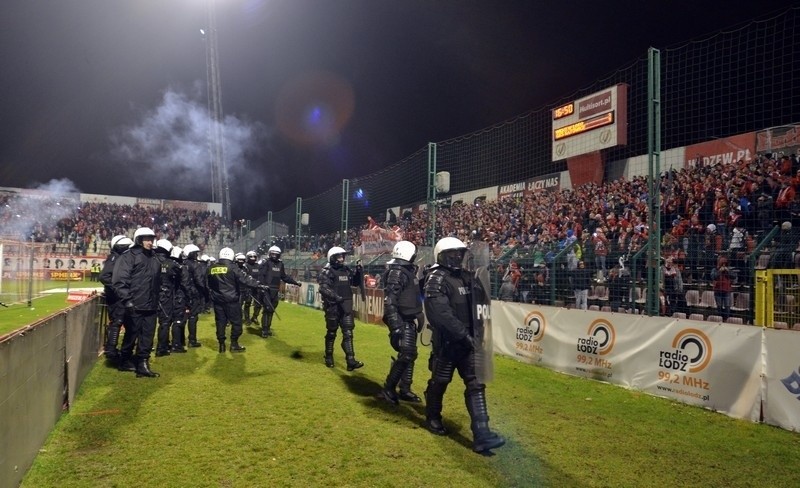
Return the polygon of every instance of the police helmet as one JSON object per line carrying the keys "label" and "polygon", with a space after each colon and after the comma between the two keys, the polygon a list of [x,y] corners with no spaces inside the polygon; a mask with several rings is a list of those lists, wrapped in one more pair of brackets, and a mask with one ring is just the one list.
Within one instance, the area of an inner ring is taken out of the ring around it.
{"label": "police helmet", "polygon": [[182,248],[178,246],[173,246],[170,253],[170,257],[174,259],[180,259],[182,256]]}
{"label": "police helmet", "polygon": [[282,253],[281,249],[277,246],[273,245],[268,250],[268,257],[274,261],[276,261],[280,259]]}
{"label": "police helmet", "polygon": [[166,239],[159,239],[159,240],[155,242],[155,244],[156,248],[165,251],[165,253],[169,255],[171,252],[173,246],[172,245],[170,241]]}
{"label": "police helmet", "polygon": [[219,255],[219,259],[232,260],[234,259],[235,255],[234,251],[230,248],[229,247],[225,247],[220,250]]}
{"label": "police helmet", "polygon": [[327,254],[327,258],[329,263],[333,265],[342,265],[344,262],[344,257],[346,253],[346,250],[337,246],[333,246],[335,247],[330,248]]}
{"label": "police helmet", "polygon": [[142,245],[142,241],[146,238],[148,238],[155,241],[155,232],[151,229],[147,227],[140,227],[135,231],[133,240],[135,245]]}
{"label": "police helmet", "polygon": [[457,270],[461,269],[464,256],[466,249],[466,245],[459,239],[452,237],[446,237],[439,240],[434,247],[434,252],[437,264],[452,270]]}
{"label": "police helmet", "polygon": [[417,248],[412,242],[406,241],[401,241],[396,243],[394,247],[391,255],[393,259],[389,262],[392,264],[396,263],[396,260],[401,260],[409,263],[413,263],[416,257]]}

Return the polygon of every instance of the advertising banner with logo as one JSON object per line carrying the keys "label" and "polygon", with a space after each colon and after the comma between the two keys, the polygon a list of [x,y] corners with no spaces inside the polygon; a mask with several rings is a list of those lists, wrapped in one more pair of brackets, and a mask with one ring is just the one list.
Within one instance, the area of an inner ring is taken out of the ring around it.
{"label": "advertising banner with logo", "polygon": [[492,303],[495,351],[529,363],[540,364],[560,372],[603,381],[723,412],[734,417],[758,421],[761,397],[760,389],[761,349],[761,328],[622,314],[608,314],[496,301]]}
{"label": "advertising banner with logo", "polygon": [[686,159],[685,168],[700,167],[706,167],[715,165],[719,163],[726,164],[730,164],[742,160],[746,163],[750,162],[755,154],[756,135],[752,132],[686,146],[684,153]]}
{"label": "advertising banner with logo", "polygon": [[766,364],[766,371],[764,376],[766,384],[765,392],[764,421],[769,424],[796,431],[800,430],[800,354],[800,332],[789,330],[777,330],[768,328],[764,330],[765,336],[765,347],[768,352]]}
{"label": "advertising banner with logo", "polygon": [[[362,300],[360,296],[360,292],[358,288],[353,288],[353,308],[356,318],[360,321],[373,324],[383,324],[383,307],[384,297],[383,290],[379,288],[366,289],[366,300]],[[322,307],[322,302],[317,283],[302,282],[297,294],[286,294],[287,300],[306,306],[321,309]]]}

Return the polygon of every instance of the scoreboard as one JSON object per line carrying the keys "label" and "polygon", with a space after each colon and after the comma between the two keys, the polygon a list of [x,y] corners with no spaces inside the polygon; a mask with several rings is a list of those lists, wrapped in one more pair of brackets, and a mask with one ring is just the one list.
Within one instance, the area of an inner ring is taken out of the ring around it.
{"label": "scoreboard", "polygon": [[614,146],[627,144],[627,84],[618,84],[601,91],[552,109],[552,160],[556,161]]}

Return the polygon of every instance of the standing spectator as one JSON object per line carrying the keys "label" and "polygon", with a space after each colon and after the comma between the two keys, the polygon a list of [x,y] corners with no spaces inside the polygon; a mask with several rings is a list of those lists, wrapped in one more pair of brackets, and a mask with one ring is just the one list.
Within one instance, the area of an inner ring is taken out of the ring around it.
{"label": "standing spectator", "polygon": [[502,284],[499,293],[499,299],[505,301],[516,301],[518,285],[522,275],[518,263],[512,260],[502,279]]}
{"label": "standing spectator", "polygon": [[[119,367],[121,371],[135,371],[138,377],[156,377],[160,375],[150,369],[149,360],[156,328],[156,312],[158,308],[160,283],[160,265],[153,252],[155,233],[149,228],[141,227],[134,232],[133,246],[116,260],[112,277],[112,286],[125,310],[123,322],[125,329],[120,355],[121,362]],[[132,362],[135,347],[136,364]]]}
{"label": "standing spectator", "polygon": [[730,316],[730,312],[732,304],[732,285],[730,275],[730,270],[728,266],[728,259],[723,256],[719,258],[717,265],[711,272],[711,278],[713,281],[713,289],[718,311],[725,322]]}
{"label": "standing spectator", "polygon": [[627,277],[622,275],[619,266],[614,266],[610,271],[607,285],[609,288],[609,304],[614,312],[618,311],[621,308],[628,308],[629,303],[630,285]]}
{"label": "standing spectator", "polygon": [[572,284],[574,292],[577,309],[587,310],[588,306],[588,293],[591,286],[591,280],[590,271],[587,269],[583,260],[579,260],[578,263],[577,268],[571,272],[572,280]]}
{"label": "standing spectator", "polygon": [[609,241],[606,237],[602,227],[593,234],[593,241],[596,269],[602,272],[603,279],[605,279],[607,274],[607,264],[606,262],[609,251]]}
{"label": "standing spectator", "polygon": [[674,263],[673,259],[670,257],[665,260],[665,264],[661,271],[663,279],[665,296],[666,314],[670,315],[677,312],[681,313],[685,313],[685,298],[683,282],[680,270]]}

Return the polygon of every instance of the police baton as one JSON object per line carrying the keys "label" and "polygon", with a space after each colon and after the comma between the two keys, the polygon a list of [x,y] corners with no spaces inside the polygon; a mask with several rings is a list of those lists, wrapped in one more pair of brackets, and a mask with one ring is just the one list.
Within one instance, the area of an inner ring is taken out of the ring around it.
{"label": "police baton", "polygon": [[267,304],[269,304],[269,308],[272,313],[280,320],[282,320],[274,307],[271,302],[271,298],[265,294],[270,290],[268,286],[263,288],[259,287],[259,289],[265,292],[264,303],[259,302],[257,298],[253,296],[254,301],[255,301],[265,309],[267,308]]}

